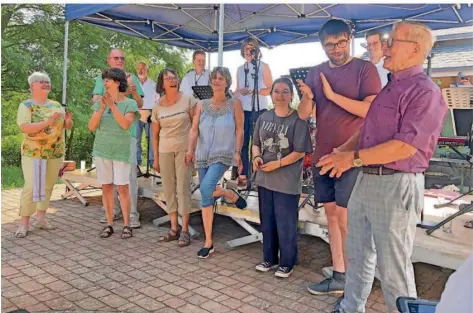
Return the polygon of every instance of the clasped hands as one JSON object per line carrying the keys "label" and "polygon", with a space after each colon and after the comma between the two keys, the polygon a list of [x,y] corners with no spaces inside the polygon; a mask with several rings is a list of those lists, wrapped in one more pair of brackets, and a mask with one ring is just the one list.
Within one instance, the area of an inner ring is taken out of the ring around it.
{"label": "clasped hands", "polygon": [[261,171],[266,172],[270,172],[275,170],[281,167],[281,161],[279,160],[272,161],[265,163],[264,162],[262,158],[263,157],[257,156],[253,159],[253,172],[258,172],[261,168]]}

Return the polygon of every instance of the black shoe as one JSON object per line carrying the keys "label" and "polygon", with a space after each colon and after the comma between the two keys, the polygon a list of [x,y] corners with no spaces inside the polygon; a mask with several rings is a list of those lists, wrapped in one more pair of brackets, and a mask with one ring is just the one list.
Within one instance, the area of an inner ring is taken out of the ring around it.
{"label": "black shoe", "polygon": [[258,271],[263,272],[267,272],[278,267],[278,264],[274,264],[270,262],[269,262],[264,261],[257,265],[256,265],[255,269]]}
{"label": "black shoe", "polygon": [[291,267],[279,267],[275,274],[275,276],[281,278],[285,278],[289,277],[293,270],[293,268]]}
{"label": "black shoe", "polygon": [[334,279],[336,278],[330,277],[332,278],[328,278],[317,284],[312,285],[308,287],[308,291],[313,294],[317,295],[336,294],[343,294],[344,290],[345,282],[345,280],[341,281]]}
{"label": "black shoe", "polygon": [[199,250],[197,256],[198,258],[205,259],[209,257],[211,253],[213,253],[215,251],[213,245],[209,248],[205,248],[205,247]]}

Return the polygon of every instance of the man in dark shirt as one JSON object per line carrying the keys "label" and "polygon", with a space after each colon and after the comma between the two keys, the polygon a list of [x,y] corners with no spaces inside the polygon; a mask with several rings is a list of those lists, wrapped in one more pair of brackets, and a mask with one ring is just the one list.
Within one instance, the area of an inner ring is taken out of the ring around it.
{"label": "man in dark shirt", "polygon": [[[370,62],[350,56],[351,33],[349,25],[340,20],[333,19],[324,24],[318,34],[329,61],[318,65],[311,69],[307,76],[306,83],[299,81],[303,97],[298,108],[300,118],[304,120],[308,119],[315,104],[316,110],[316,123],[317,127],[316,146],[313,156],[313,163],[316,164],[323,155],[330,154],[349,139],[353,134],[359,130],[374,98],[381,89],[381,82],[375,66]],[[338,178],[320,174],[320,169],[314,168],[313,171],[316,202],[323,203],[327,218],[333,266],[333,274],[322,282],[308,287],[309,292],[317,295],[334,294],[342,294],[344,290],[347,261],[344,255],[347,232],[347,205],[359,170],[355,169],[348,171]]]}

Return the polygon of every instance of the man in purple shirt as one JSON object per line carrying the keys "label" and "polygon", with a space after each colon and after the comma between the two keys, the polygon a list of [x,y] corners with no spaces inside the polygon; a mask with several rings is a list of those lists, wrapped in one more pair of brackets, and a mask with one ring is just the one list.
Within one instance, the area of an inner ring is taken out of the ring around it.
{"label": "man in purple shirt", "polygon": [[366,301],[371,289],[376,267],[378,267],[385,301],[390,313],[396,309],[396,299],[400,296],[416,297],[416,289],[412,264],[410,260],[415,236],[416,226],[424,200],[424,172],[427,168],[442,128],[442,123],[447,111],[447,105],[442,97],[441,90],[423,71],[423,64],[433,45],[434,40],[430,29],[423,24],[411,22],[402,22],[395,24],[384,50],[385,61],[384,67],[392,73],[391,80],[378,95],[373,102],[361,130],[335,152],[321,158],[317,165],[321,168],[321,173],[330,173],[330,176],[338,177],[353,167],[361,167],[363,171],[359,174],[348,205],[348,221],[347,254],[349,261],[344,298],[334,312],[341,313],[364,313]]}
{"label": "man in purple shirt", "polygon": [[[350,56],[351,32],[350,27],[344,21],[333,19],[324,24],[319,32],[319,37],[329,61],[318,65],[311,69],[306,78],[306,83],[299,81],[303,95],[298,109],[299,117],[304,120],[310,117],[314,104],[316,108],[316,123],[317,127],[316,144],[312,160],[315,165],[320,157],[330,153],[348,140],[353,134],[359,130],[374,98],[381,89],[381,83],[376,68],[371,62]],[[308,291],[315,295],[336,294],[342,294],[345,286],[345,270],[347,261],[344,256],[347,227],[347,204],[356,181],[358,169],[348,171],[338,178],[333,178],[328,175],[321,175],[319,168],[313,168],[315,194],[316,202],[323,203],[327,218],[333,268],[333,272],[325,274],[328,278],[309,287]]]}

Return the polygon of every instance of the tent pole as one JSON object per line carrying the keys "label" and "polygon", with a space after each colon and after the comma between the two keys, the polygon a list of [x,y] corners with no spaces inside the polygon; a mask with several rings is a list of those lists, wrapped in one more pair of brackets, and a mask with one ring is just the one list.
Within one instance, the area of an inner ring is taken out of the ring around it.
{"label": "tent pole", "polygon": [[222,3],[220,4],[219,15],[219,25],[218,36],[219,34],[218,41],[218,66],[223,66],[223,47],[224,27],[224,4]]}
{"label": "tent pole", "polygon": [[66,21],[65,24],[64,46],[64,55],[63,74],[62,95],[62,105],[65,106],[66,104],[67,74],[68,53],[68,47],[69,27],[69,21]]}
{"label": "tent pole", "polygon": [[211,53],[209,50],[208,55],[208,65],[207,63],[208,67],[208,70],[210,73],[211,69]]}

